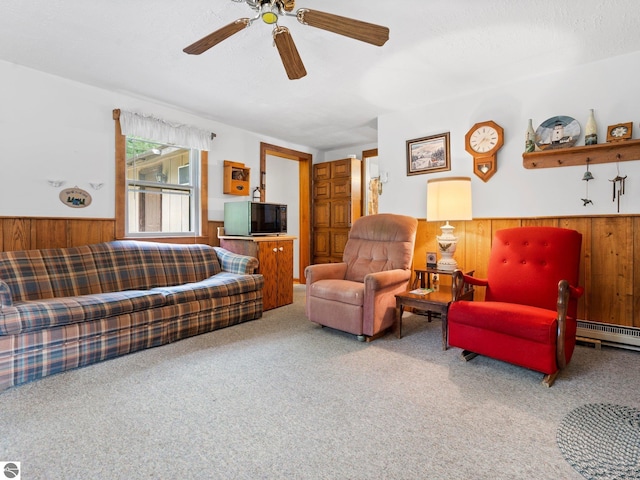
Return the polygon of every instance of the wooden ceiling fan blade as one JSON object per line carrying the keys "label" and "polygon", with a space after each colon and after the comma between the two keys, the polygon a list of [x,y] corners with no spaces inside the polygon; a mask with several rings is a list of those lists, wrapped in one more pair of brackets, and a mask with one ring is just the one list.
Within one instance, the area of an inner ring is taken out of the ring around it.
{"label": "wooden ceiling fan blade", "polygon": [[226,39],[242,30],[250,25],[250,18],[241,18],[219,29],[204,37],[183,49],[184,53],[197,55],[201,54]]}
{"label": "wooden ceiling fan blade", "polygon": [[274,41],[279,53],[286,71],[288,78],[292,80],[299,79],[307,75],[307,73],[289,30],[285,27],[280,26],[274,29],[273,33]]}
{"label": "wooden ceiling fan blade", "polygon": [[298,19],[301,23],[335,33],[378,46],[382,46],[389,38],[389,28],[382,26],[358,20],[310,9],[299,9],[297,12]]}

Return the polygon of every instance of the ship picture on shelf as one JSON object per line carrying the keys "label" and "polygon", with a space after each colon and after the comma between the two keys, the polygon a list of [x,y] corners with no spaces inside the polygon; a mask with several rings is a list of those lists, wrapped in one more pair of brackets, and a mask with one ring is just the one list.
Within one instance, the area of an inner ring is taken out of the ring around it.
{"label": "ship picture on shelf", "polygon": [[548,119],[539,126],[535,133],[535,141],[537,146],[542,150],[549,149],[566,148],[574,146],[577,142],[580,136],[581,130],[579,123],[574,118],[566,116],[557,116]]}

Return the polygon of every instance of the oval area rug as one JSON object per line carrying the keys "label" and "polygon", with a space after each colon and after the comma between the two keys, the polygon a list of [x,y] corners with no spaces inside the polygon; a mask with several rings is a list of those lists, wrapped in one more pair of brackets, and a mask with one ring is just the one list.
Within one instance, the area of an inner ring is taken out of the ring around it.
{"label": "oval area rug", "polygon": [[575,409],[565,416],[557,430],[557,443],[566,460],[575,470],[588,479],[640,479],[640,410],[631,407],[609,404],[587,404]]}

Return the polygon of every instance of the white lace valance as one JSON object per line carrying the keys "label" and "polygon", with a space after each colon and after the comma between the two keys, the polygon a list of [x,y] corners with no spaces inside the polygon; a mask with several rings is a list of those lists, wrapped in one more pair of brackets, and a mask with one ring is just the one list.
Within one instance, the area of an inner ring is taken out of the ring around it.
{"label": "white lace valance", "polygon": [[128,111],[120,110],[120,122],[122,134],[126,136],[133,136],[158,142],[175,145],[183,147],[207,151],[211,149],[211,142],[215,134],[198,128],[182,124],[169,122],[150,116]]}

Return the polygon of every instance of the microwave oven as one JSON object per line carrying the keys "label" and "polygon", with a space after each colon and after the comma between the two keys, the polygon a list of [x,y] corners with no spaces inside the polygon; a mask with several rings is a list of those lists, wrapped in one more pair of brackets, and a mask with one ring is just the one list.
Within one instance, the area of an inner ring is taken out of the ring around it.
{"label": "microwave oven", "polygon": [[263,202],[241,201],[239,202],[226,202],[224,205],[224,229],[225,235],[238,236],[273,235],[287,234],[287,205]]}

